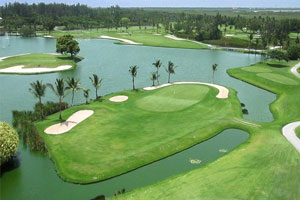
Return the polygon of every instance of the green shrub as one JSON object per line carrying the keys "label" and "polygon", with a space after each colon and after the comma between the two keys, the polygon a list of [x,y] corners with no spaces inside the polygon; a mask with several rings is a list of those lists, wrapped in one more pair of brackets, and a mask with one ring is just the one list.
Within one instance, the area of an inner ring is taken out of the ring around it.
{"label": "green shrub", "polygon": [[18,148],[19,139],[16,131],[8,124],[4,122],[0,122],[0,165],[7,161],[11,156],[17,152]]}
{"label": "green shrub", "polygon": [[300,56],[300,46],[298,45],[292,45],[294,46],[290,46],[287,51],[287,57],[291,60],[298,60]]}

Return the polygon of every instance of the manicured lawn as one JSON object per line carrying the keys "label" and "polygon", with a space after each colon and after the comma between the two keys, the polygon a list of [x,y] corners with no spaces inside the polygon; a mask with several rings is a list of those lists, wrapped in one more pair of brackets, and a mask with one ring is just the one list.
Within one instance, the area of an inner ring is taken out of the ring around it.
{"label": "manicured lawn", "polygon": [[[59,135],[47,135],[42,131],[49,126],[58,123],[58,114],[50,115],[46,120],[35,123],[44,140],[49,151],[49,155],[54,162],[59,175],[66,181],[78,183],[88,183],[103,180],[132,170],[180,151],[209,138],[230,127],[242,127],[234,122],[232,118],[241,118],[242,114],[240,105],[235,91],[230,89],[229,99],[217,99],[218,90],[209,86],[195,85],[174,85],[151,91],[127,91],[103,97],[103,101],[95,101],[87,105],[75,106],[63,112],[63,118],[67,119],[71,114],[79,110],[86,109],[94,110],[94,115],[84,121],[69,132]],[[121,94],[129,96],[128,100],[122,103],[114,103],[107,100],[112,96]]]}
{"label": "manicured lawn", "polygon": [[[168,34],[161,30],[160,29],[159,35],[153,35],[158,33],[150,27],[146,30],[139,30],[138,27],[130,27],[127,34],[125,31],[125,29],[116,31],[115,29],[111,30],[103,29],[95,30],[97,29],[86,30],[64,31],[51,31],[51,35],[58,37],[66,34],[70,34],[77,38],[98,38],[102,35],[105,35],[119,38],[128,39],[138,43],[141,43],[146,46],[166,47],[177,48],[200,49],[209,48],[205,45],[201,44],[191,41],[187,40],[175,40],[167,38],[163,35]],[[50,34],[46,32],[41,32],[38,34],[42,36]]]}
{"label": "manicured lawn", "polygon": [[39,67],[48,68],[54,68],[63,65],[70,65],[74,67],[76,66],[76,62],[72,60],[69,56],[65,55],[61,55],[41,54],[29,54],[27,55],[23,55],[11,57],[6,59],[2,61],[0,61],[0,69],[17,66],[20,65],[24,65],[24,68],[35,68]]}
{"label": "manicured lawn", "polygon": [[[280,200],[285,199],[297,200],[300,197],[300,155],[292,145],[282,136],[281,129],[286,124],[300,120],[299,103],[300,96],[299,89],[299,85],[287,84],[282,84],[277,76],[275,81],[258,76],[257,68],[264,69],[273,73],[300,83],[300,79],[293,75],[290,71],[291,66],[295,65],[297,62],[281,62],[281,65],[286,65],[286,68],[280,68],[272,67],[266,63],[260,63],[256,65],[244,68],[229,69],[228,73],[232,76],[277,94],[277,100],[272,103],[270,107],[275,119],[272,123],[265,123],[259,128],[248,127],[244,126],[243,129],[249,131],[251,136],[248,141],[240,146],[232,152],[222,157],[215,161],[194,170],[174,176],[158,183],[134,190],[117,197],[118,200],[124,199],[128,200],[169,199],[243,199],[251,200],[264,199]],[[254,67],[254,70],[244,70]]]}

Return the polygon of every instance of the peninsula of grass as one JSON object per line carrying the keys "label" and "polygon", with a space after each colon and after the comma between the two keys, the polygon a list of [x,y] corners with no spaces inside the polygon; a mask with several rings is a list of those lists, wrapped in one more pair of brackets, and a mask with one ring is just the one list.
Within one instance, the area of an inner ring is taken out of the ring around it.
{"label": "peninsula of grass", "polygon": [[[234,119],[242,119],[241,107],[235,91],[231,89],[227,99],[216,98],[218,90],[209,86],[199,85],[174,85],[151,91],[126,91],[103,97],[101,101],[94,101],[87,105],[74,106],[62,112],[64,120],[75,112],[81,110],[93,110],[94,114],[68,132],[60,135],[48,135],[43,132],[48,127],[59,122],[58,113],[47,117],[45,120],[35,123],[45,142],[50,157],[54,162],[59,176],[65,181],[84,184],[104,180],[130,171],[181,151],[210,138],[230,127],[238,128],[242,126],[236,123]],[[130,97],[127,101],[120,103],[110,102],[109,98],[116,95],[124,95]]]}
{"label": "peninsula of grass", "polygon": [[[43,68],[54,68],[67,65],[71,66],[68,70],[72,69],[77,65],[75,64],[83,59],[83,58],[78,56],[73,59],[68,55],[53,54],[49,54],[36,53],[32,54],[29,54],[13,56],[0,60],[0,69],[4,69],[17,66],[24,66],[21,68],[36,68],[34,69]],[[40,73],[38,72],[33,72],[33,74],[36,73]]]}
{"label": "peninsula of grass", "polygon": [[[253,66],[233,69],[228,70],[229,75],[277,94],[277,100],[270,105],[270,107],[275,119],[272,123],[264,123],[258,128],[247,126],[242,128],[250,133],[250,137],[247,142],[241,145],[230,153],[210,163],[198,168],[172,177],[152,185],[137,189],[117,197],[118,200],[125,200],[180,199],[245,199],[254,200],[258,199],[265,200],[299,199],[300,193],[299,187],[300,183],[300,156],[296,149],[287,140],[282,134],[281,130],[284,125],[300,120],[299,103],[300,95],[299,91],[300,79],[290,72],[291,67],[297,62],[280,62],[287,67],[283,68],[276,68],[272,67],[266,63],[259,63]],[[274,79],[258,76],[262,71],[271,71],[272,74],[280,76]],[[297,85],[286,83],[280,79],[281,76],[293,80],[298,83]]]}
{"label": "peninsula of grass", "polygon": [[[187,40],[176,40],[165,37],[166,33],[163,31],[158,34],[153,30],[149,27],[145,32],[145,30],[141,30],[137,27],[130,27],[127,33],[125,29],[116,31],[116,30],[99,29],[99,30],[94,29],[88,30],[84,30],[62,31],[51,31],[51,35],[57,38],[66,34],[70,34],[77,38],[98,38],[102,35],[118,38],[131,40],[137,43],[140,43],[145,46],[163,47],[174,48],[198,49],[205,49],[209,48],[207,45],[193,41]],[[41,36],[50,35],[46,32],[40,32],[39,35]]]}

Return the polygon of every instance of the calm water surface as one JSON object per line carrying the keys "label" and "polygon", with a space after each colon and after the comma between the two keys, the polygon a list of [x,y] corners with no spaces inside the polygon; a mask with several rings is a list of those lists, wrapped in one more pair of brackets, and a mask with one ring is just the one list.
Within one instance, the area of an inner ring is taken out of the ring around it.
{"label": "calm water surface", "polygon": [[[0,121],[6,121],[10,123],[12,119],[11,110],[31,110],[36,101],[28,91],[30,82],[41,80],[46,83],[53,82],[58,78],[76,77],[80,79],[83,87],[92,89],[91,97],[94,97],[94,91],[88,77],[95,73],[104,78],[103,85],[100,90],[101,95],[119,91],[131,89],[131,78],[128,72],[129,65],[138,65],[139,69],[136,84],[137,88],[151,85],[150,73],[156,69],[151,64],[159,58],[166,65],[169,60],[173,61],[178,67],[171,81],[194,81],[211,82],[212,76],[211,64],[217,63],[219,67],[215,75],[215,82],[233,88],[238,91],[238,98],[245,104],[250,113],[244,118],[265,123],[273,120],[268,105],[275,100],[275,95],[230,77],[226,74],[226,70],[230,68],[245,66],[261,61],[262,57],[258,55],[251,55],[225,51],[203,50],[194,50],[150,47],[122,45],[115,45],[113,41],[107,40],[80,40],[81,55],[85,58],[75,70],[64,72],[40,75],[0,75]],[[20,167],[3,174],[0,179],[0,188],[1,200],[8,199],[88,199],[100,194],[111,195],[116,191],[123,188],[129,190],[159,181],[173,175],[198,167],[199,165],[190,163],[190,159],[201,160],[201,165],[213,160],[224,154],[219,149],[231,150],[246,140],[249,134],[239,130],[226,130],[214,138],[168,158],[121,176],[99,183],[87,185],[78,185],[64,182],[57,176],[52,162],[45,156],[38,153],[32,153],[21,144],[19,152]],[[0,57],[25,53],[55,52],[55,40],[40,38],[26,38],[10,37],[9,41],[4,37],[0,37]],[[168,75],[162,67],[160,73],[160,82],[165,83]],[[56,101],[56,98],[49,89],[44,100]],[[83,96],[80,91],[76,96],[75,100],[77,104],[85,102]],[[70,102],[70,96],[65,100]]]}

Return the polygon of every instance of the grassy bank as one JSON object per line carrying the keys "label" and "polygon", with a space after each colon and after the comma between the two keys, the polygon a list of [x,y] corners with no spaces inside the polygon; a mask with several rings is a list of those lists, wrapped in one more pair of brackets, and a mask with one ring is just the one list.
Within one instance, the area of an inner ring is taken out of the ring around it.
{"label": "grassy bank", "polygon": [[95,101],[87,105],[75,106],[63,111],[63,118],[67,119],[70,115],[79,110],[86,109],[94,110],[95,114],[65,134],[57,135],[48,135],[44,133],[44,129],[58,122],[58,114],[50,115],[46,120],[36,123],[37,127],[45,142],[51,158],[54,162],[59,175],[66,181],[78,183],[90,183],[106,179],[129,171],[178,152],[209,138],[230,127],[242,127],[232,120],[242,117],[241,107],[234,90],[230,90],[229,99],[217,99],[218,90],[207,86],[197,85],[175,85],[152,91],[126,91],[115,94],[127,95],[129,99],[122,103],[113,103],[108,100],[112,95],[104,97],[102,101]]}
{"label": "grassy bank", "polygon": [[296,150],[282,135],[281,128],[288,123],[300,120],[299,105],[300,94],[299,91],[300,80],[290,72],[290,68],[297,62],[281,62],[276,65],[273,62],[269,63],[259,63],[253,66],[228,70],[229,75],[270,91],[277,94],[277,100],[272,103],[270,107],[275,119],[272,123],[263,123],[261,128],[256,128],[244,126],[243,129],[249,131],[251,135],[248,141],[230,153],[213,162],[191,171],[174,176],[158,183],[134,190],[118,197],[118,199],[125,199],[129,200],[138,199],[243,199],[251,200],[262,199],[282,200],[283,199],[299,200],[300,192],[299,188],[300,180],[300,158],[299,154]]}
{"label": "grassy bank", "polygon": [[11,67],[23,65],[24,67],[22,68],[40,68],[38,67],[45,68],[55,68],[59,66],[67,65],[71,65],[73,69],[76,65],[77,60],[78,61],[82,60],[82,58],[78,57],[75,58],[76,62],[67,55],[44,54],[42,54],[38,53],[40,54],[34,54],[20,55],[9,57],[1,61],[0,62],[0,69],[3,69]]}

